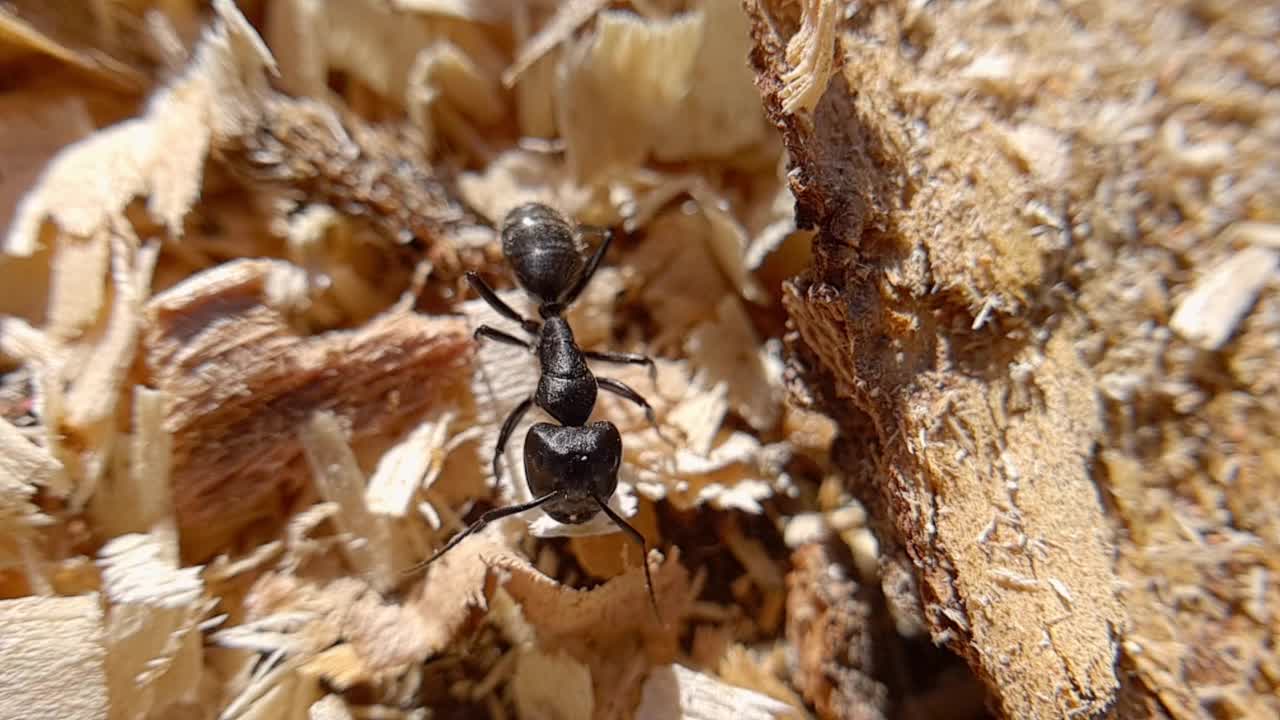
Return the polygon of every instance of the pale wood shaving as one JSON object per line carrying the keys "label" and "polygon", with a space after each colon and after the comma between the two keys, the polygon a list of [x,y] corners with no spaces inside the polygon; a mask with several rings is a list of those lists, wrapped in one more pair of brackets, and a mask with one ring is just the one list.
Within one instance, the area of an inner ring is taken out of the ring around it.
{"label": "pale wood shaving", "polygon": [[113,703],[113,717],[133,717],[123,712],[160,712],[173,703],[194,701],[204,669],[202,654],[203,639],[198,628],[212,604],[205,597],[199,566],[183,568],[177,566],[176,539],[171,532],[162,531],[144,535],[119,535],[102,548],[98,562],[102,569],[104,593],[111,601],[106,624],[107,647],[111,660],[108,670],[108,684]]}
{"label": "pale wood shaving", "polygon": [[564,652],[552,654],[533,649],[518,651],[511,687],[515,706],[522,717],[535,717],[550,720],[595,717],[594,696],[591,669]]}
{"label": "pale wood shaving", "polygon": [[51,270],[48,315],[46,330],[53,338],[74,339],[96,320],[103,306],[106,287],[105,282],[111,262],[111,245],[108,233],[98,232],[87,238],[66,238],[56,246]]}
{"label": "pale wood shaving", "polygon": [[172,438],[163,426],[167,399],[164,394],[142,386],[135,386],[133,396],[133,424],[129,447],[130,453],[129,471],[125,474],[113,474],[97,486],[89,509],[98,523],[113,535],[148,531],[163,526],[167,532],[173,532],[176,523],[171,488]]}
{"label": "pale wood shaving", "polygon": [[771,368],[771,359],[766,348],[762,346],[740,300],[728,295],[718,305],[715,319],[699,326],[689,336],[686,347],[694,367],[705,372],[709,382],[726,382],[731,408],[740,415],[755,429],[762,432],[772,429],[780,421],[784,391],[780,368]]}
{"label": "pale wood shaving", "polygon": [[68,410],[66,420],[72,427],[83,428],[103,420],[114,412],[126,374],[132,364],[141,325],[143,308],[150,293],[151,280],[159,252],[158,244],[149,244],[140,248],[130,247],[123,238],[114,237],[111,241],[111,273],[114,296],[110,313],[101,337],[95,344],[92,354],[93,359],[84,370],[71,380],[65,400]]}
{"label": "pale wood shaving", "polygon": [[743,297],[754,302],[764,302],[765,295],[759,283],[747,268],[748,237],[745,229],[728,210],[724,201],[717,197],[703,186],[692,187],[692,192],[709,224],[709,232],[706,237],[710,249],[720,269]]}
{"label": "pale wood shaving", "polygon": [[766,127],[752,73],[745,64],[725,59],[746,57],[751,51],[750,25],[740,3],[733,0],[704,0],[694,5],[703,15],[702,34],[692,68],[689,89],[679,107],[667,116],[661,142],[655,148],[655,156],[664,162],[712,157],[728,158],[766,137]]}
{"label": "pale wood shaving", "polygon": [[311,705],[308,709],[307,720],[355,720],[341,696],[330,694]]}
{"label": "pale wood shaving", "polygon": [[467,430],[449,437],[450,429],[456,418],[454,414],[446,412],[423,421],[398,443],[383,454],[368,482],[365,500],[372,512],[395,517],[404,517],[409,511],[412,500],[419,490],[430,488],[441,474],[446,456],[459,445],[475,437],[478,433]]}
{"label": "pale wood shaving", "polygon": [[61,464],[46,450],[28,440],[20,430],[7,420],[0,418],[0,480],[4,485],[4,514],[10,520],[29,516],[34,519],[39,517],[28,502],[39,486],[53,486],[62,471]]}
{"label": "pale wood shaving", "polygon": [[803,112],[812,113],[825,90],[834,71],[836,21],[839,16],[840,4],[834,0],[804,0],[802,4],[801,28],[787,41],[786,58],[790,69],[780,75],[784,85],[780,92],[783,111],[789,113]]}
{"label": "pale wood shaving", "polygon": [[1280,266],[1280,250],[1255,245],[1238,251],[1216,267],[1209,270],[1182,299],[1169,322],[1170,326],[1181,335],[1206,350],[1213,351],[1222,348],[1233,335],[1245,315],[1253,305],[1261,289],[1276,279],[1276,271]]}
{"label": "pale wood shaving", "polygon": [[361,540],[360,544],[348,543],[342,546],[348,561],[354,570],[368,577],[379,591],[388,591],[398,584],[396,573],[397,557],[390,527],[385,518],[372,513],[365,501],[365,481],[335,416],[327,412],[317,412],[299,428],[299,437],[321,497],[338,505],[339,510],[334,519],[339,530]]}
{"label": "pale wood shaving", "polygon": [[56,341],[41,330],[35,328],[20,318],[14,317],[0,317],[0,354],[10,361],[21,362],[31,361],[39,365],[47,364],[54,358]]}
{"label": "pale wood shaving", "polygon": [[610,11],[599,14],[594,34],[571,46],[563,56],[558,91],[557,123],[565,143],[566,160],[575,177],[587,184],[598,182],[610,174],[639,165],[660,140],[662,128],[648,119],[666,117],[688,93],[704,20],[700,12],[668,19],[649,20],[627,13]]}
{"label": "pale wood shaving", "polygon": [[574,32],[609,4],[606,0],[569,0],[558,5],[554,15],[534,36],[523,43],[517,52],[515,60],[502,74],[502,82],[508,88],[512,87],[520,76],[542,57],[572,36]]}
{"label": "pale wood shaving", "polygon": [[666,720],[676,718],[683,720],[709,720],[731,716],[745,720],[772,720],[776,718],[793,717],[794,710],[785,704],[753,691],[728,685],[710,676],[674,664],[653,669],[645,682],[640,704],[636,711],[637,720]]}
{"label": "pale wood shaving", "polygon": [[106,653],[103,643],[103,618],[99,598],[90,594],[63,598],[25,598],[0,600],[0,645],[6,659],[6,689],[0,696],[0,716],[38,720],[105,720],[108,716],[108,697],[105,670]]}
{"label": "pale wood shaving", "polygon": [[[205,158],[212,141],[242,131],[251,117],[260,112],[257,106],[274,62],[253,29],[229,0],[215,1],[220,20],[203,38],[190,68],[168,88],[151,99],[145,115],[101,131],[63,150],[44,171],[38,184],[21,201],[4,243],[5,254],[28,256],[37,249],[40,224],[49,217],[64,233],[84,239],[124,221],[123,210],[135,197],[148,196],[148,210],[175,236],[182,235],[184,216],[198,197]],[[106,181],[99,176],[103,168],[112,168],[113,175]]]}

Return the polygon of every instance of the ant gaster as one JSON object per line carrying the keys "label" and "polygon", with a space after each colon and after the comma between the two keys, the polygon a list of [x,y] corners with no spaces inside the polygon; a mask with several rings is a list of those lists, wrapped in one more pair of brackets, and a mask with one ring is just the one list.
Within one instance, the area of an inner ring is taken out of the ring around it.
{"label": "ant gaster", "polygon": [[[586,351],[578,346],[564,312],[584,290],[611,244],[612,234],[593,228],[574,229],[562,215],[544,204],[528,203],[509,211],[501,230],[503,252],[519,283],[537,302],[540,321],[525,318],[509,306],[476,273],[466,273],[467,281],[482,299],[499,314],[517,324],[534,339],[530,342],[488,325],[478,326],[474,336],[536,351],[541,369],[536,391],[513,408],[501,427],[492,462],[495,480],[501,475],[500,459],[516,425],[535,403],[561,424],[535,423],[526,434],[523,454],[527,483],[534,499],[526,503],[489,510],[422,564],[430,564],[466,538],[495,520],[539,507],[561,524],[583,524],[602,512],[641,546],[646,584],[655,613],[657,606],[647,560],[647,544],[641,534],[607,505],[616,488],[623,447],[618,427],[606,420],[588,423],[600,388],[639,404],[654,429],[658,428],[652,407],[640,394],[618,380],[594,377],[586,360],[647,365],[653,378],[657,370],[652,360],[642,354]],[[603,241],[589,258],[585,258],[584,232],[603,234]]]}

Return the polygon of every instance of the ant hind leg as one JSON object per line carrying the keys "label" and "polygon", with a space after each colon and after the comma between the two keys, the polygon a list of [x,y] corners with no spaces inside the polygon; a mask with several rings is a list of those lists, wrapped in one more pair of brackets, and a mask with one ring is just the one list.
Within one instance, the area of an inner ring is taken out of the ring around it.
{"label": "ant hind leg", "polygon": [[597,383],[599,387],[626,399],[640,406],[643,410],[647,419],[661,439],[669,445],[674,445],[671,440],[666,437],[656,419],[656,414],[649,402],[637,392],[627,385],[615,379],[597,377]]}
{"label": "ant hind leg", "polygon": [[532,396],[526,398],[513,409],[505,420],[500,431],[492,462],[493,474],[496,483],[500,478],[500,460],[508,441],[516,426],[531,407],[533,402]]}
{"label": "ant hind leg", "polygon": [[460,543],[465,538],[482,530],[490,523],[540,506],[558,497],[562,491],[556,490],[526,503],[492,509],[484,513],[472,524],[463,530],[457,533],[440,549],[430,557],[405,570],[404,574],[413,574],[423,569],[444,555]]}
{"label": "ant hind leg", "polygon": [[636,542],[642,547],[642,562],[648,593],[652,608],[657,619],[661,622],[661,615],[656,600],[656,596],[649,568],[647,543],[644,537],[639,531],[620,516],[603,500],[599,496],[593,495],[593,498],[602,510],[617,527],[627,533]]}

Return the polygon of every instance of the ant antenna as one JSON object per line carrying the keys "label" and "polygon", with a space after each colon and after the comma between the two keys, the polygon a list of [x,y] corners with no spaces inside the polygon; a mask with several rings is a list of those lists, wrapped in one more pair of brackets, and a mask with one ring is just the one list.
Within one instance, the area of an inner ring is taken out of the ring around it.
{"label": "ant antenna", "polygon": [[544,495],[526,503],[497,508],[487,511],[471,525],[464,530],[456,534],[440,549],[429,558],[417,563],[402,572],[406,575],[416,574],[452,549],[467,537],[481,530],[489,524],[497,520],[527,511],[558,499],[562,494],[562,490],[554,490]]}
{"label": "ant antenna", "polygon": [[639,543],[642,549],[642,562],[648,594],[655,617],[661,622],[662,618],[657,603],[649,567],[647,542],[641,533],[613,510],[598,495],[592,494],[592,497],[601,509],[617,527],[630,535],[632,539]]}

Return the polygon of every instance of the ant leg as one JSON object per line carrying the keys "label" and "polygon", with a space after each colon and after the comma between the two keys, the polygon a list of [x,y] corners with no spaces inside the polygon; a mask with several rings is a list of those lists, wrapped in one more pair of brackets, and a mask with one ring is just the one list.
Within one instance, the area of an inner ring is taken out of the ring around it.
{"label": "ant leg", "polygon": [[538,507],[558,497],[562,491],[556,490],[526,503],[493,509],[486,512],[470,526],[454,535],[444,546],[429,558],[416,564],[403,572],[406,574],[413,574],[423,569],[441,557],[467,537],[481,530],[489,524],[500,519]]}
{"label": "ant leg", "polygon": [[565,307],[573,303],[584,289],[598,268],[612,241],[613,235],[611,231],[606,228],[594,228],[580,227],[579,234],[587,230],[602,234],[604,238],[601,244],[592,255],[578,280],[568,293],[561,299],[560,304]]}
{"label": "ant leg", "polygon": [[634,390],[622,382],[615,379],[597,377],[597,383],[599,387],[631,401],[637,404],[644,410],[646,417],[661,439],[669,445],[674,445],[663,433],[657,422],[655,413],[649,402]]}
{"label": "ant leg", "polygon": [[480,325],[474,333],[475,339],[487,338],[505,344],[521,347],[527,350],[531,350],[532,346],[528,342],[515,337],[510,334],[487,325]]}
{"label": "ant leg", "polygon": [[630,535],[633,540],[640,544],[642,551],[642,564],[651,605],[657,619],[661,622],[661,616],[658,607],[649,568],[647,542],[642,534],[609,507],[607,503],[598,496],[593,494],[592,496],[602,510],[617,527]]}
{"label": "ant leg", "polygon": [[657,376],[656,364],[652,358],[638,353],[583,351],[585,357],[592,360],[621,364],[647,365],[651,380],[656,384]]}
{"label": "ant leg", "polygon": [[474,272],[468,271],[465,276],[466,280],[482,299],[495,311],[508,319],[520,324],[525,331],[536,336],[540,328],[540,323],[524,318],[497,295],[479,275]]}
{"label": "ant leg", "polygon": [[493,457],[492,464],[495,482],[500,478],[500,460],[509,439],[516,426],[532,405],[534,399],[530,396],[526,398],[512,410],[504,422],[500,432]]}

